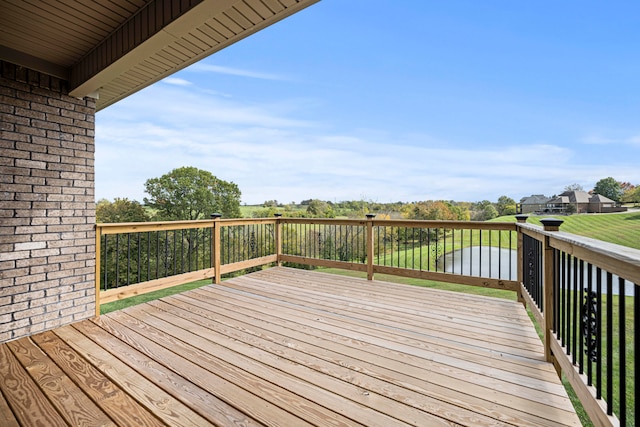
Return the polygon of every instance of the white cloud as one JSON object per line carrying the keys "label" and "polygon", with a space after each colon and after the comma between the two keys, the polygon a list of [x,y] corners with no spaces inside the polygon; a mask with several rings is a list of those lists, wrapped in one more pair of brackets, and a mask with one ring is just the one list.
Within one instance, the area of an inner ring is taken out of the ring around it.
{"label": "white cloud", "polygon": [[287,80],[284,76],[268,73],[259,72],[229,67],[213,65],[212,64],[196,63],[188,69],[192,71],[211,72],[221,74],[267,80]]}
{"label": "white cloud", "polygon": [[163,83],[179,86],[188,86],[192,84],[190,81],[181,78],[171,77],[167,77],[160,81]]}
{"label": "white cloud", "polygon": [[250,204],[272,199],[288,202],[311,198],[340,201],[367,197],[381,202],[438,199],[474,201],[485,199],[495,200],[502,194],[518,199],[526,195],[544,193],[548,195],[561,192],[565,185],[579,181],[587,188],[603,176],[616,176],[632,182],[640,182],[640,173],[636,167],[617,165],[613,175],[611,163],[607,166],[580,163],[572,150],[552,144],[514,144],[507,146],[460,147],[451,142],[428,135],[389,135],[382,131],[371,130],[336,132],[317,122],[298,118],[305,114],[305,104],[284,100],[273,103],[245,105],[204,92],[193,86],[156,85],[97,114],[96,129],[96,194],[98,198],[127,197],[142,201],[145,179],[159,176],[181,166],[193,166],[210,171],[219,178],[237,183],[243,194],[243,201]]}
{"label": "white cloud", "polygon": [[622,137],[603,136],[599,134],[593,134],[585,137],[581,140],[584,144],[593,145],[627,145],[636,146],[640,147],[640,134]]}

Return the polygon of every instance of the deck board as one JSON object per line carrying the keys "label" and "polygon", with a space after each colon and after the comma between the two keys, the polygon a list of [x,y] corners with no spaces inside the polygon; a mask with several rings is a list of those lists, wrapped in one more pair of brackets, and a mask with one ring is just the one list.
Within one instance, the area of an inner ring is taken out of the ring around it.
{"label": "deck board", "polygon": [[418,426],[459,425],[577,426],[581,425],[552,366],[544,361],[542,345],[524,308],[516,302],[308,271],[276,267],[211,285],[0,345],[0,415],[14,425],[30,425],[45,420],[50,425],[306,426]]}

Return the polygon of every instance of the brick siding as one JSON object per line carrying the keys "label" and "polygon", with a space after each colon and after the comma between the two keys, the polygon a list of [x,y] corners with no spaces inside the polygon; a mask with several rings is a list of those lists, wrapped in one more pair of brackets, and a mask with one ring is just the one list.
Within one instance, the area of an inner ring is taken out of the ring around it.
{"label": "brick siding", "polygon": [[67,82],[0,60],[0,343],[90,317],[95,314],[95,273],[94,133],[95,99],[79,99],[68,96]]}

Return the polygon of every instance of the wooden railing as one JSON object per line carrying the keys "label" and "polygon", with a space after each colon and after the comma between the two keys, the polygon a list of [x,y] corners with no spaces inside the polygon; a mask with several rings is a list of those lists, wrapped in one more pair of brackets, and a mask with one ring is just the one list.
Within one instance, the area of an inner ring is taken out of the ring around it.
{"label": "wooden railing", "polygon": [[[519,216],[519,223],[378,220],[371,216],[361,220],[284,218],[262,219],[221,219],[217,216],[203,221],[114,224],[97,224],[97,315],[99,304],[201,279],[219,282],[223,275],[269,265],[316,266],[361,271],[371,280],[379,273],[515,291],[522,302],[528,306],[544,334],[545,356],[570,382],[595,425],[638,425],[638,383],[635,379],[640,367],[635,358],[640,344],[640,251],[560,232],[559,223],[547,220],[544,228],[526,223],[526,217]],[[457,251],[459,255],[452,260],[448,256]]]}
{"label": "wooden railing", "polygon": [[99,315],[99,305],[117,300],[203,279],[220,279],[221,275],[276,262],[276,219],[238,219],[224,220],[216,217],[209,220],[111,224],[98,224],[96,235],[96,291],[99,298],[95,313]]}

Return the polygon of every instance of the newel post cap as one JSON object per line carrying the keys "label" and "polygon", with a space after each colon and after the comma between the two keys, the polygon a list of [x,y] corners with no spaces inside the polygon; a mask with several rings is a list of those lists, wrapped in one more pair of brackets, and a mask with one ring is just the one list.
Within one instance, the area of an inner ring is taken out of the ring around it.
{"label": "newel post cap", "polygon": [[214,213],[210,215],[212,219],[218,219],[222,217],[222,214],[220,213]]}
{"label": "newel post cap", "polygon": [[520,215],[516,215],[515,217],[518,223],[526,223],[528,218],[528,215],[522,214],[518,214]]}
{"label": "newel post cap", "polygon": [[281,213],[274,213],[274,217],[279,218],[283,216],[283,214]]}
{"label": "newel post cap", "polygon": [[559,231],[561,225],[564,221],[565,220],[553,218],[545,218],[540,220],[543,225],[545,231]]}
{"label": "newel post cap", "polygon": [[367,219],[371,220],[375,218],[376,216],[377,215],[373,213],[370,213],[366,214]]}

